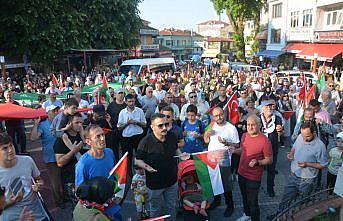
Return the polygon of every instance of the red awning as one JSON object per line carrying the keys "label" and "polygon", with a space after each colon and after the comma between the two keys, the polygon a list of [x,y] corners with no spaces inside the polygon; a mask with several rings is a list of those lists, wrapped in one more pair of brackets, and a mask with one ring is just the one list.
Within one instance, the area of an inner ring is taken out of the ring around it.
{"label": "red awning", "polygon": [[343,44],[322,44],[316,43],[312,44],[302,43],[289,43],[283,50],[287,51],[285,52],[295,53],[297,58],[306,59],[313,59],[315,58],[315,54],[317,54],[317,58],[319,61],[323,61],[332,62],[333,58],[343,52]]}

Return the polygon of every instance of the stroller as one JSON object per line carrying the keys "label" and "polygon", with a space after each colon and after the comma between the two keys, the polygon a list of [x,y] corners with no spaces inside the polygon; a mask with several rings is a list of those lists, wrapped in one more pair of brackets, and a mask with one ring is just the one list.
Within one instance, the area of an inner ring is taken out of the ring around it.
{"label": "stroller", "polygon": [[[208,216],[204,216],[199,213],[195,215],[193,208],[185,204],[183,200],[187,195],[197,193],[202,194],[202,193],[201,189],[195,190],[187,190],[185,187],[184,182],[186,177],[192,176],[194,180],[194,183],[198,183],[199,185],[199,180],[198,178],[193,160],[188,160],[184,161],[181,161],[178,165],[178,181],[179,203],[180,207],[183,212],[184,220],[187,221],[201,221],[210,220],[209,217],[208,209],[210,205],[208,201],[206,201],[206,204],[205,209],[207,213]],[[200,207],[202,202],[200,201],[198,202],[193,202],[196,206]]]}

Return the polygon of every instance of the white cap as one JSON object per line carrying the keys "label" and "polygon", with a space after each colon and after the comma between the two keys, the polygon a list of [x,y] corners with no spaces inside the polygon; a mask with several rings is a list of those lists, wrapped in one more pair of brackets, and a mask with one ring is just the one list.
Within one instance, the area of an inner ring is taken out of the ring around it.
{"label": "white cap", "polygon": [[49,106],[45,109],[46,113],[48,113],[48,112],[53,110],[60,107],[53,105],[51,105]]}
{"label": "white cap", "polygon": [[343,132],[341,132],[337,134],[336,137],[336,138],[340,138],[343,139]]}

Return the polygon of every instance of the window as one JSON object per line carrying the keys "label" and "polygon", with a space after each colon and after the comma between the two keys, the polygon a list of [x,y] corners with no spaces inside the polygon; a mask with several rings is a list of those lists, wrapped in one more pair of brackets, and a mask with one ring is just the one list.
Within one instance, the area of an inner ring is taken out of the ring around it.
{"label": "window", "polygon": [[272,18],[278,18],[282,16],[282,3],[278,3],[280,4],[274,4],[272,7]]}
{"label": "window", "polygon": [[296,12],[291,12],[291,26],[292,28],[297,27],[298,27],[299,23],[299,11],[294,11]]}
{"label": "window", "polygon": [[336,11],[332,13],[332,25],[335,25],[336,23],[337,15],[337,11]]}
{"label": "window", "polygon": [[307,9],[309,10],[304,10],[303,13],[303,25],[304,27],[308,27],[312,26],[312,9]]}
{"label": "window", "polygon": [[281,29],[271,29],[271,43],[280,43],[281,41]]}
{"label": "window", "polygon": [[327,20],[326,25],[330,25],[331,23],[331,13],[330,13],[328,14],[327,15]]}
{"label": "window", "polygon": [[166,46],[173,46],[173,41],[171,40],[166,40]]}

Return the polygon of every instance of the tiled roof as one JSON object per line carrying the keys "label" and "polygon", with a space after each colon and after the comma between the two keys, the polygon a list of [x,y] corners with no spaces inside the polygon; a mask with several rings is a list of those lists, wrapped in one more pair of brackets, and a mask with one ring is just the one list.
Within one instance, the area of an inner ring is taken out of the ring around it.
{"label": "tiled roof", "polygon": [[206,37],[205,36],[204,41],[211,42],[232,42],[235,41],[231,38],[223,37]]}
{"label": "tiled roof", "polygon": [[160,31],[159,30],[159,35],[166,36],[171,36],[169,35],[176,36],[192,36],[190,35],[197,36],[202,36],[197,33],[193,31],[192,33],[190,30],[184,30],[171,28],[169,29],[164,29]]}
{"label": "tiled roof", "polygon": [[216,20],[208,20],[210,21],[206,21],[198,24],[196,25],[215,25],[219,24],[230,25],[227,23],[222,21]]}

